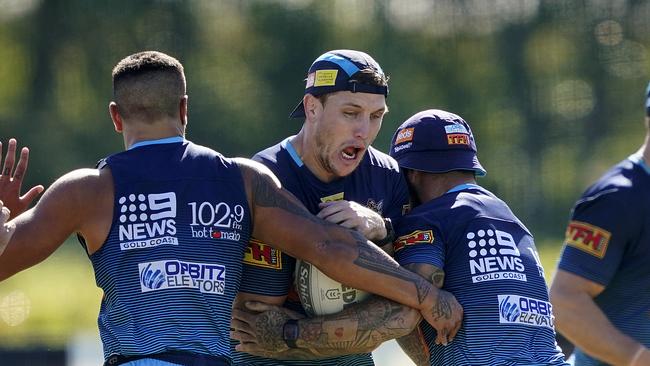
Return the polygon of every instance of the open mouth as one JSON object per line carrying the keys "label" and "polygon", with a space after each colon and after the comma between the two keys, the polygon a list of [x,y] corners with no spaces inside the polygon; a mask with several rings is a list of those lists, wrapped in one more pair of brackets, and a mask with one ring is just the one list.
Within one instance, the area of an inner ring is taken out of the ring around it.
{"label": "open mouth", "polygon": [[361,153],[363,149],[358,147],[353,146],[349,146],[349,147],[344,148],[341,153],[342,158],[345,160],[349,160],[351,161],[357,159],[357,158]]}

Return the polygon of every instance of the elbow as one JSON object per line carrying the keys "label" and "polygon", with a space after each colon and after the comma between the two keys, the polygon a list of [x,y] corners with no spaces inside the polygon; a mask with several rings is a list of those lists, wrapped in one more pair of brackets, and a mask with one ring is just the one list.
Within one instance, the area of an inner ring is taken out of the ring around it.
{"label": "elbow", "polygon": [[399,326],[394,327],[393,331],[391,333],[391,338],[400,338],[405,336],[413,332],[417,328],[419,324],[422,319],[420,312],[416,309],[404,305],[400,305],[400,309],[393,316],[393,321],[399,322]]}
{"label": "elbow", "polygon": [[552,286],[549,293],[550,297],[550,301],[553,307],[554,323],[556,328],[560,333],[564,333],[564,329],[569,325],[573,316],[576,298],[558,286]]}

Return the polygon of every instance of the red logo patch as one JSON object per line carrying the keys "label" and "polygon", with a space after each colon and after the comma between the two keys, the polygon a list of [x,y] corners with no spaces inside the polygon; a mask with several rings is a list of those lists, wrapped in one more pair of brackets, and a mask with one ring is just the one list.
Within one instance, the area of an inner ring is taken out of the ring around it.
{"label": "red logo patch", "polygon": [[394,243],[394,251],[396,252],[409,245],[424,244],[431,244],[434,240],[434,236],[432,230],[428,230],[424,231],[420,230],[416,230],[409,234],[401,236],[396,239]]}
{"label": "red logo patch", "polygon": [[469,136],[465,134],[448,134],[447,136],[448,144],[451,145],[470,145],[469,138]]}
{"label": "red logo patch", "polygon": [[603,258],[606,252],[609,241],[611,237],[611,233],[599,227],[578,221],[571,221],[568,226],[565,235],[565,240],[566,244],[586,252],[599,258]]}
{"label": "red logo patch", "polygon": [[245,251],[243,261],[244,263],[256,266],[274,269],[282,269],[281,251],[277,250],[269,245],[255,239],[251,238]]}

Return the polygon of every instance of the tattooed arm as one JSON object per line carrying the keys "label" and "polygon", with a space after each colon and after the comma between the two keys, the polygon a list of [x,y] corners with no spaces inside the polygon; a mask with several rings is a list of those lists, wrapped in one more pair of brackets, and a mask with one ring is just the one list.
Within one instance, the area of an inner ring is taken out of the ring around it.
{"label": "tattooed arm", "polygon": [[[380,297],[372,297],[362,303],[354,304],[336,314],[298,320],[298,337],[296,341],[297,349],[288,349],[282,334],[283,327],[287,320],[300,318],[287,309],[256,302],[246,304],[248,310],[256,313],[238,310],[233,313],[234,338],[242,342],[237,350],[268,358],[285,359],[314,359],[349,354],[370,352],[385,341],[396,338],[401,347],[417,365],[429,365],[429,350],[418,325],[421,319],[418,311]],[[421,275],[439,287],[444,283],[444,272],[435,266],[423,264],[410,264],[407,268]]]}
{"label": "tattooed arm", "polygon": [[445,344],[454,336],[460,326],[462,315],[462,308],[451,294],[436,288],[421,277],[401,267],[390,257],[366,239],[359,233],[322,220],[310,214],[294,196],[282,188],[276,177],[263,165],[247,159],[236,159],[241,169],[253,218],[253,236],[267,243],[274,243],[282,250],[294,257],[306,260],[313,264],[334,280],[356,288],[375,293],[419,310],[423,316],[438,332],[437,342]]}
{"label": "tattooed arm", "polygon": [[[403,350],[417,366],[430,366],[430,352],[420,327],[418,325],[411,333],[396,340],[397,342]],[[444,282],[444,271],[438,267],[428,264],[414,264],[405,265],[404,267],[420,275],[435,285],[436,287],[441,288]]]}
{"label": "tattooed arm", "polygon": [[353,304],[337,314],[301,319],[297,322],[298,328],[297,348],[287,349],[282,332],[285,322],[290,318],[299,318],[286,309],[261,303],[247,303],[248,310],[256,313],[237,310],[233,314],[233,327],[236,331],[231,335],[242,342],[238,350],[260,356],[282,359],[311,359],[359,353],[371,352],[382,343],[388,340],[407,335],[414,329],[421,319],[418,311],[398,303],[379,297],[374,296],[361,303]]}

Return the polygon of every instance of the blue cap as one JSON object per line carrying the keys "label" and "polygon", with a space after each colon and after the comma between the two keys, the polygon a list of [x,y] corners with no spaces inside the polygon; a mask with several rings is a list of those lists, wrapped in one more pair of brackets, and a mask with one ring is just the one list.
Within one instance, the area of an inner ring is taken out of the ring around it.
{"label": "blue cap", "polygon": [[650,117],[650,83],[649,83],[646,90],[646,100],[645,104],[646,110],[646,115]]}
{"label": "blue cap", "polygon": [[[335,50],[324,53],[314,61],[309,69],[306,81],[305,94],[311,94],[315,96],[341,91],[346,91],[388,95],[388,87],[355,82],[350,80],[356,73],[362,70],[370,69],[377,72],[383,76],[384,74],[378,63],[370,56],[364,52],[352,50]],[[305,117],[304,106],[302,100],[300,102],[290,114],[290,118],[294,118]]]}
{"label": "blue cap", "polygon": [[391,141],[390,155],[395,158],[401,168],[405,168],[432,173],[443,173],[458,170],[468,170],[473,171],[479,176],[483,176],[487,173],[478,160],[475,141],[469,125],[464,119],[455,114],[440,110],[430,109],[416,114],[405,121],[396,131]]}

